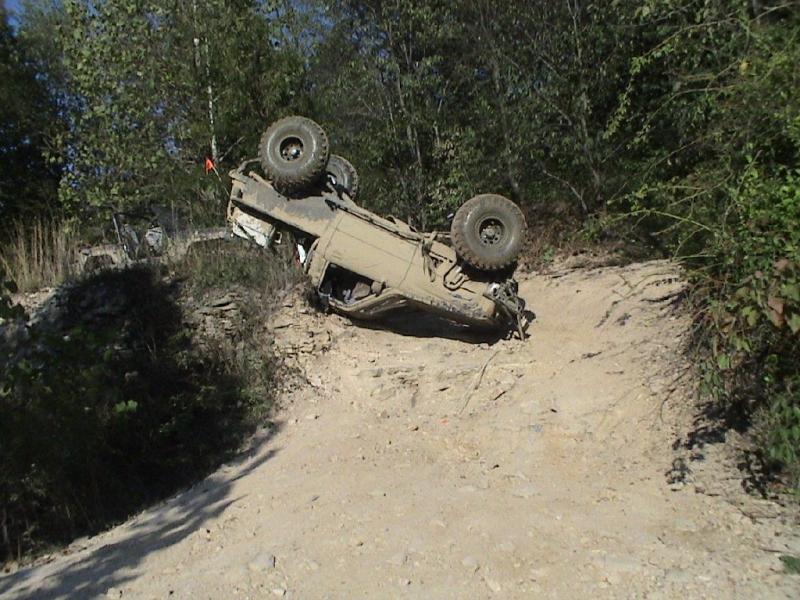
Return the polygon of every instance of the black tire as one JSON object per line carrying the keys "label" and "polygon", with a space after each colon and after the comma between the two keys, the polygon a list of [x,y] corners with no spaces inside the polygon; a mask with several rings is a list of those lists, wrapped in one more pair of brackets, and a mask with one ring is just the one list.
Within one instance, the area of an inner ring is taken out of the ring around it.
{"label": "black tire", "polygon": [[451,240],[458,255],[471,266],[484,271],[494,271],[504,269],[516,261],[524,242],[527,225],[523,214],[519,207],[510,200],[502,196],[493,194],[484,194],[473,197],[463,204],[456,213],[451,228]]}
{"label": "black tire", "polygon": [[327,136],[324,131],[316,122],[304,117],[290,116],[279,120],[270,125],[261,138],[259,149],[259,156],[262,167],[266,175],[280,191],[288,193],[299,191],[318,182],[325,173],[329,157],[329,145]]}
{"label": "black tire", "polygon": [[329,159],[327,166],[327,174],[333,186],[342,190],[348,194],[352,200],[356,199],[359,189],[360,180],[357,172],[354,166],[346,159],[336,154],[332,154]]}

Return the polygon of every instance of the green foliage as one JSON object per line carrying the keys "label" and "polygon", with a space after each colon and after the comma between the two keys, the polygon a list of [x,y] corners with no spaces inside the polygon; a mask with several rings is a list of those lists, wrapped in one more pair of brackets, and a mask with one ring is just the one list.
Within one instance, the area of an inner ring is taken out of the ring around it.
{"label": "green foliage", "polygon": [[[51,80],[63,102],[71,126],[59,145],[62,158],[69,166],[61,179],[60,199],[69,212],[85,214],[110,206],[118,210],[168,203],[193,216],[213,213],[220,219],[226,183],[202,171],[205,157],[215,158],[220,172],[254,152],[261,127],[290,106],[300,112],[306,107],[297,92],[302,85],[301,60],[296,52],[275,49],[269,40],[281,37],[281,25],[262,16],[262,3],[246,0],[215,2],[144,0],[106,0],[102,2],[68,0],[46,13],[30,11],[23,16],[23,30],[36,32],[46,18],[56,23],[55,45],[63,58],[57,67],[62,76]],[[201,204],[211,205],[211,210],[197,210]]]}
{"label": "green foliage", "polygon": [[797,466],[800,462],[800,378],[795,377],[790,381],[783,381],[784,390],[776,394],[763,417],[768,427],[766,440],[767,444],[767,456],[771,460],[788,467],[795,478],[800,477],[800,471]]}
{"label": "green foliage", "polygon": [[32,330],[29,342],[2,358],[0,373],[0,502],[7,538],[2,540],[8,552],[26,551],[50,543],[67,541],[82,532],[93,532],[204,474],[237,449],[243,439],[263,417],[270,406],[274,364],[252,338],[241,333],[238,351],[211,341],[201,345],[188,328],[176,299],[177,288],[152,269],[137,268],[99,275],[69,289],[63,314],[53,323],[42,323]]}
{"label": "green foliage", "polygon": [[320,84],[316,107],[357,167],[366,172],[364,200],[381,211],[391,210],[423,227],[443,227],[446,215],[475,193],[491,191],[507,194],[534,214],[550,215],[552,204],[558,204],[562,214],[585,216],[605,208],[606,204],[636,186],[638,149],[629,146],[636,133],[634,123],[649,106],[627,102],[624,118],[610,119],[619,112],[619,90],[627,82],[630,56],[645,48],[653,36],[649,25],[636,23],[633,3],[578,3],[530,2],[520,11],[518,3],[489,1],[445,3],[436,0],[379,2],[349,1],[334,2],[333,24],[316,54],[312,76]]}
{"label": "green foliage", "polygon": [[277,251],[267,251],[249,242],[237,238],[232,240],[223,240],[196,244],[190,248],[186,256],[173,266],[176,274],[188,289],[196,293],[217,289],[228,289],[235,287],[268,294],[276,290],[289,289],[301,279],[302,271],[298,268],[289,245],[279,246]]}
{"label": "green foliage", "polygon": [[702,274],[699,290],[711,297],[706,310],[707,336],[701,347],[708,353],[707,378],[711,384],[707,391],[723,402],[734,405],[746,415],[753,414],[762,433],[767,456],[770,460],[789,467],[796,477],[800,476],[800,404],[797,366],[800,362],[800,211],[800,187],[796,173],[787,172],[774,178],[765,178],[751,167],[745,171],[737,186],[729,190],[729,211],[736,222],[720,231],[708,245],[708,251],[715,251],[714,262]]}
{"label": "green foliage", "polygon": [[362,195],[373,208],[394,212],[424,227],[439,225],[453,201],[449,193],[463,178],[454,159],[457,132],[448,130],[448,115],[444,103],[449,101],[448,89],[454,66],[447,55],[460,28],[449,2],[343,2],[336,5],[337,19],[315,58],[314,75],[322,83],[317,107],[324,121],[329,124],[334,139],[361,172],[365,187]]}
{"label": "green foliage", "polygon": [[58,126],[54,103],[39,79],[35,65],[31,59],[32,49],[16,36],[7,22],[5,10],[0,6],[0,216],[3,222],[22,216],[54,209],[58,170],[47,161],[47,139]]}
{"label": "green foliage", "polygon": [[9,320],[22,318],[25,316],[24,309],[18,305],[14,304],[11,299],[10,294],[16,291],[16,287],[13,283],[5,279],[5,275],[2,268],[0,268],[0,325]]}
{"label": "green foliage", "polygon": [[649,80],[668,72],[672,79],[647,101],[652,108],[635,141],[650,177],[614,208],[634,215],[633,231],[656,241],[667,252],[684,259],[694,283],[693,298],[698,311],[696,344],[707,396],[759,432],[766,460],[789,471],[795,484],[800,483],[800,398],[797,393],[800,358],[800,187],[800,99],[791,91],[800,87],[800,19],[796,6],[765,3],[757,15],[744,3],[669,1],[647,3],[639,18],[661,22],[660,41],[652,50],[632,60],[631,79],[622,104],[635,104],[635,92]]}
{"label": "green foliage", "polygon": [[780,559],[783,564],[785,569],[788,573],[795,574],[800,574],[800,558],[794,556],[788,555],[781,555]]}

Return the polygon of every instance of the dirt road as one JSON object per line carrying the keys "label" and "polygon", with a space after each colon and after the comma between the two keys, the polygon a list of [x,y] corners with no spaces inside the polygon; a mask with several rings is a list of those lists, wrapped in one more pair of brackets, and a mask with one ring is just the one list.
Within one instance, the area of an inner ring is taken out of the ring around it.
{"label": "dirt road", "polygon": [[781,508],[743,494],[737,471],[728,470],[721,452],[710,450],[685,483],[668,483],[676,455],[671,445],[692,427],[692,410],[679,351],[688,323],[669,303],[681,284],[669,264],[656,262],[619,268],[572,270],[522,279],[521,292],[537,315],[529,340],[488,343],[425,336],[429,324],[421,316],[397,325],[402,333],[356,327],[342,319],[287,307],[274,321],[280,344],[296,350],[309,382],[286,394],[274,428],[258,437],[249,453],[196,486],[107,533],[74,545],[69,555],[0,578],[0,596],[7,598],[342,598],[800,598],[800,577],[784,574],[779,554],[800,554],[800,543]]}

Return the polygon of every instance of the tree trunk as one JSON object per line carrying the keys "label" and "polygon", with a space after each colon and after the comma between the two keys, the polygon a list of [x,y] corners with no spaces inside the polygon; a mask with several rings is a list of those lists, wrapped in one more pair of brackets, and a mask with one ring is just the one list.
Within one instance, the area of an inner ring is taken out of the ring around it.
{"label": "tree trunk", "polygon": [[198,72],[203,68],[203,77],[205,83],[207,98],[207,108],[208,120],[210,135],[210,146],[211,158],[216,166],[219,159],[219,154],[215,128],[214,96],[210,73],[210,55],[209,44],[206,36],[204,46],[205,61],[201,68],[201,54],[200,47],[201,41],[199,35],[197,21],[197,0],[192,0],[193,21],[194,35],[193,39],[195,66]]}

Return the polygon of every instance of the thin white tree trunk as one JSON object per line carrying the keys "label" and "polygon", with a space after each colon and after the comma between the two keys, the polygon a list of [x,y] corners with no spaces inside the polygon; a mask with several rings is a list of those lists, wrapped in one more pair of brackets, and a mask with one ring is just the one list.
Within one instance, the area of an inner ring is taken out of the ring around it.
{"label": "thin white tree trunk", "polygon": [[[219,154],[215,128],[214,96],[210,73],[210,53],[208,40],[206,37],[205,42],[205,53],[204,76],[206,84],[209,128],[211,135],[210,142],[211,158],[216,166],[219,159]],[[192,0],[192,8],[194,31],[193,43],[194,49],[195,65],[199,73],[201,67],[200,44],[201,41],[199,36],[197,24],[197,0]]]}
{"label": "thin white tree trunk", "polygon": [[211,141],[210,141],[212,160],[216,166],[219,160],[219,155],[215,127],[214,104],[214,98],[213,89],[210,76],[210,68],[209,47],[207,39],[206,41],[206,61],[205,72],[207,83],[208,111],[209,126],[211,133]]}

